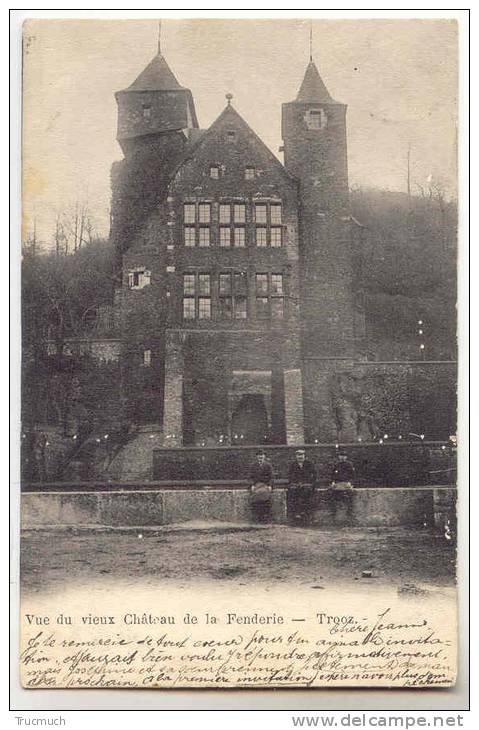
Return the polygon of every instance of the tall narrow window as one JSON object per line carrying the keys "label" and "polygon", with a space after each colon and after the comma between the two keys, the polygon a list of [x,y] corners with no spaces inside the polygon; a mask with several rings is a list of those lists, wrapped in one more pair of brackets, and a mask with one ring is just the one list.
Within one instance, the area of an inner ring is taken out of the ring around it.
{"label": "tall narrow window", "polygon": [[198,302],[198,319],[211,319],[211,299],[204,297],[199,297]]}
{"label": "tall narrow window", "polygon": [[267,204],[255,204],[255,219],[256,223],[263,224],[267,223]]}
{"label": "tall narrow window", "polygon": [[150,367],[151,365],[151,354],[152,354],[150,349],[148,349],[143,351],[143,366],[146,367]]}
{"label": "tall narrow window", "polygon": [[245,223],[246,217],[246,208],[245,204],[235,204],[234,207],[234,222],[237,223]]}
{"label": "tall narrow window", "polygon": [[186,203],[183,208],[184,228],[184,242],[185,246],[192,247],[196,245],[196,229],[195,225],[196,221],[196,204]]}
{"label": "tall narrow window", "polygon": [[282,204],[271,204],[270,209],[271,225],[280,225],[282,222]]}
{"label": "tall narrow window", "polygon": [[232,306],[232,277],[231,273],[221,273],[219,276],[219,316],[223,319],[231,319],[233,311]]}
{"label": "tall narrow window", "polygon": [[185,226],[184,231],[184,240],[185,246],[194,247],[196,242],[196,228],[193,226]]}
{"label": "tall narrow window", "polygon": [[210,283],[210,274],[198,274],[198,291],[200,296],[210,296],[211,292]]}
{"label": "tall narrow window", "polygon": [[283,295],[283,274],[271,274],[271,293],[274,295]]}
{"label": "tall narrow window", "polygon": [[221,273],[219,277],[219,316],[224,319],[247,319],[247,272],[235,272],[234,274],[228,273]]}
{"label": "tall narrow window", "polygon": [[196,223],[196,205],[188,203],[184,205],[184,223],[192,224]]}
{"label": "tall narrow window", "polygon": [[282,231],[281,227],[272,227],[270,233],[271,248],[278,248],[282,246]]}
{"label": "tall narrow window", "polygon": [[196,312],[195,309],[195,299],[192,297],[183,297],[183,319],[188,320],[195,319]]}
{"label": "tall narrow window", "polygon": [[208,227],[200,227],[199,230],[199,246],[202,247],[209,247],[210,245],[210,228]]}
{"label": "tall narrow window", "polygon": [[245,228],[243,227],[235,227],[234,232],[234,243],[235,247],[244,247],[245,245]]}
{"label": "tall narrow window", "polygon": [[219,220],[220,224],[230,224],[231,220],[231,206],[228,204],[220,204],[219,211]]}
{"label": "tall narrow window", "polygon": [[269,246],[273,248],[280,248],[282,245],[282,204],[279,202],[257,202],[255,205],[255,220],[256,228],[255,232],[256,246],[263,247]]}
{"label": "tall narrow window", "polygon": [[143,118],[146,119],[150,119],[151,117],[151,106],[146,104],[144,104],[142,108],[143,114]]}
{"label": "tall narrow window", "polygon": [[284,302],[283,275],[278,273],[271,273],[271,284],[270,288],[271,298],[271,315],[272,319],[284,319]]}
{"label": "tall narrow window", "polygon": [[209,273],[185,273],[183,276],[183,318],[189,320],[197,318],[200,319],[211,319],[211,278]]}
{"label": "tall narrow window", "polygon": [[267,231],[266,227],[257,227],[256,230],[256,245],[259,247],[266,247],[267,245]]}
{"label": "tall narrow window", "polygon": [[199,223],[210,223],[211,213],[211,207],[209,203],[199,203]]}
{"label": "tall narrow window", "polygon": [[230,247],[231,245],[231,228],[229,227],[224,226],[220,227],[220,246],[223,247]]}
{"label": "tall narrow window", "polygon": [[284,318],[284,297],[283,274],[277,273],[273,273],[269,275],[265,273],[256,274],[256,317],[259,319],[269,319],[278,320]]}
{"label": "tall narrow window", "polygon": [[234,315],[235,319],[247,319],[247,276],[246,272],[238,272],[234,274]]}
{"label": "tall narrow window", "polygon": [[268,294],[268,274],[264,273],[256,274],[256,294]]}

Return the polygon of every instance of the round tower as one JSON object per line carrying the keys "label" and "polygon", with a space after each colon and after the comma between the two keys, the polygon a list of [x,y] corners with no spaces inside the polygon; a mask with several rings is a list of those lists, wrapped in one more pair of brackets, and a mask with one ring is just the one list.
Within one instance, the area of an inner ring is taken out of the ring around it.
{"label": "round tower", "polygon": [[117,138],[125,155],[132,153],[146,141],[151,141],[151,137],[198,127],[191,90],[181,87],[160,51],[129,87],[115,94],[118,107],[118,125]]}
{"label": "round tower", "polygon": [[351,356],[355,349],[352,267],[351,223],[349,213],[346,132],[346,106],[335,101],[328,91],[312,58],[308,65],[296,99],[282,106],[282,132],[284,143],[285,168],[299,180],[300,212],[300,256],[302,277],[301,308],[304,356],[319,359]]}
{"label": "round tower", "polygon": [[117,269],[121,270],[122,255],[139,241],[152,211],[165,200],[167,187],[172,173],[182,158],[188,140],[189,130],[196,129],[198,125],[191,91],[181,86],[166,62],[159,46],[157,54],[129,87],[115,94],[118,108],[118,127],[117,138],[126,159],[113,164],[111,175],[112,194],[111,215],[111,239],[117,251]]}
{"label": "round tower", "polygon": [[283,105],[282,122],[285,167],[301,181],[302,195],[310,198],[309,204],[316,202],[322,212],[329,210],[344,211],[348,205],[348,182],[346,128],[346,105],[335,101],[329,93],[312,58],[307,67],[303,81],[295,100]]}

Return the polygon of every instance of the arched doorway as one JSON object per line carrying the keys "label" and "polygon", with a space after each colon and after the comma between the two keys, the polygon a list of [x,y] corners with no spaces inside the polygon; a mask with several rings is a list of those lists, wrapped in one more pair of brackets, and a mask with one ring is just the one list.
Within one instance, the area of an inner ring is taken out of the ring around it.
{"label": "arched doorway", "polygon": [[268,422],[268,417],[263,394],[244,394],[232,414],[231,427],[231,444],[236,445],[259,444],[264,443],[267,436],[269,427]]}

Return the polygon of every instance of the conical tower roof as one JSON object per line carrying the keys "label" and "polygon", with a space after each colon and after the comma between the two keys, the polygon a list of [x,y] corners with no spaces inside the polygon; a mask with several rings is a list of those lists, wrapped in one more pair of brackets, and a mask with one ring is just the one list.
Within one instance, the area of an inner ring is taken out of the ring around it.
{"label": "conical tower roof", "polygon": [[325,85],[313,60],[311,59],[307,67],[304,78],[295,101],[306,103],[312,102],[317,103],[336,103],[330,95]]}
{"label": "conical tower roof", "polygon": [[158,53],[130,86],[128,87],[127,91],[166,91],[182,89],[176,78],[161,53]]}

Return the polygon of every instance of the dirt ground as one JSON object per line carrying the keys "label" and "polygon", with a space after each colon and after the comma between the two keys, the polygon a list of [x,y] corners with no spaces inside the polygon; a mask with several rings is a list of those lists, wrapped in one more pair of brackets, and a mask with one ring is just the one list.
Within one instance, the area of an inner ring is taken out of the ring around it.
{"label": "dirt ground", "polygon": [[[137,583],[147,587],[153,587],[170,582],[189,584],[196,583],[234,583],[239,586],[257,583],[262,585],[281,584],[321,590],[338,583],[356,586],[369,582],[376,586],[385,585],[406,591],[424,590],[430,587],[452,587],[455,579],[455,548],[442,536],[425,531],[400,528],[339,528],[324,529],[300,528],[281,525],[241,526],[222,523],[186,523],[148,530],[115,530],[45,529],[24,531],[21,544],[21,583],[23,592],[40,593],[73,584],[77,586],[88,586],[92,581]],[[371,575],[363,575],[363,571],[370,571]]]}

